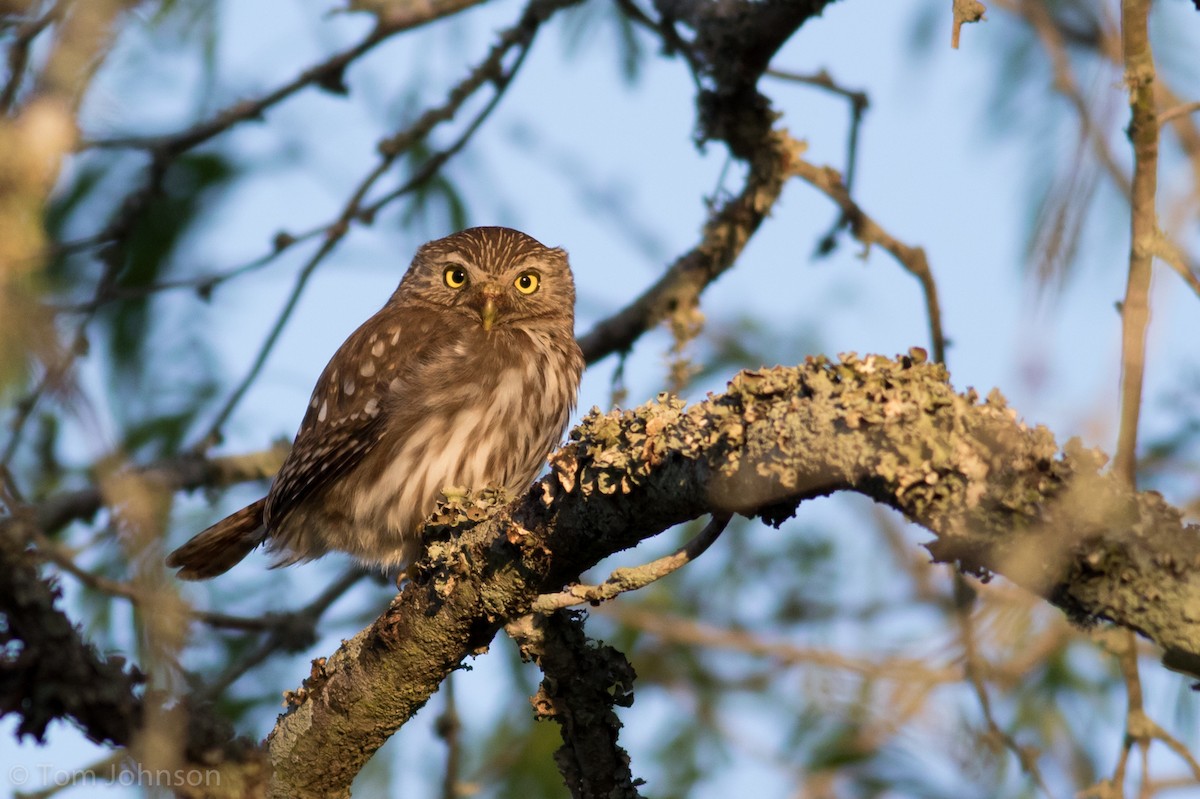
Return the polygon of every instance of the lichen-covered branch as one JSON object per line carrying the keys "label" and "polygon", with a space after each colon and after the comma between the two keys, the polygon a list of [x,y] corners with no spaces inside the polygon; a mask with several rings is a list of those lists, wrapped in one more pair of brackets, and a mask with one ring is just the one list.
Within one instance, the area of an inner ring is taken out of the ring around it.
{"label": "lichen-covered branch", "polygon": [[[266,743],[275,773],[273,796],[345,796],[354,774],[379,746],[426,702],[452,668],[488,645],[499,627],[525,614],[540,594],[560,589],[601,559],[670,527],[709,512],[736,512],[780,523],[805,499],[842,490],[856,491],[898,510],[936,535],[930,552],[973,573],[999,573],[1047,598],[1081,624],[1106,619],[1140,632],[1183,659],[1200,656],[1200,531],[1154,493],[1135,493],[1101,470],[1104,457],[1071,444],[1061,453],[1049,430],[1025,426],[996,392],[982,403],[974,392],[954,393],[943,367],[925,362],[923,352],[899,359],[847,357],[836,363],[818,357],[801,366],[740,373],[724,393],[690,407],[666,396],[633,410],[590,414],[552,458],[552,472],[525,497],[488,519],[429,528],[426,556],[410,570],[413,582],[381,617],[315,668],[289,715],[282,717]],[[309,767],[319,757],[329,768]]]}
{"label": "lichen-covered branch", "polygon": [[207,777],[201,786],[180,785],[179,796],[247,797],[262,796],[268,778],[262,752],[251,741],[235,737],[230,724],[206,707],[196,707],[187,702],[164,705],[165,695],[141,691],[146,678],[120,655],[104,655],[83,640],[73,622],[57,607],[59,592],[37,574],[37,554],[25,548],[22,534],[26,520],[5,518],[0,527],[0,616],[5,621],[0,628],[0,718],[10,713],[18,716],[17,737],[31,736],[43,743],[47,727],[54,719],[74,722],[92,741],[131,748],[135,753],[144,742],[140,736],[152,718],[182,732],[183,759],[173,765]]}
{"label": "lichen-covered branch", "polygon": [[628,754],[618,743],[618,733],[622,725],[612,708],[630,706],[633,700],[632,685],[635,675],[633,667],[623,655],[611,646],[590,641],[584,632],[582,613],[558,610],[548,615],[530,614],[508,625],[506,630],[519,646],[523,659],[535,661],[545,676],[532,701],[538,719],[555,721],[559,725],[563,744],[555,753],[555,760],[573,799],[636,799],[640,796],[631,772]]}

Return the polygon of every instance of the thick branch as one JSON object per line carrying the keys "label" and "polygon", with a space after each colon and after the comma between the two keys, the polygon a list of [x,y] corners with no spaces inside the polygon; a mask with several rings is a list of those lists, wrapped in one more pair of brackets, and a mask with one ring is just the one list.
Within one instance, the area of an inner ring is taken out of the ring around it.
{"label": "thick branch", "polygon": [[[996,393],[982,404],[974,393],[954,394],[943,367],[923,363],[923,352],[906,359],[848,357],[840,364],[817,358],[800,367],[741,373],[725,393],[685,409],[681,402],[664,397],[632,411],[590,414],[552,460],[553,471],[524,498],[485,522],[428,529],[427,554],[411,571],[413,583],[373,625],[346,643],[309,679],[294,711],[281,719],[267,743],[275,773],[274,796],[345,796],[349,782],[378,746],[424,704],[443,678],[468,655],[487,646],[498,627],[525,614],[539,594],[559,589],[598,561],[680,522],[714,511],[738,512],[780,522],[804,499],[843,490],[856,491],[897,509],[938,536],[929,549],[941,560],[957,560],[967,571],[1000,573],[1053,601],[1079,623],[1107,619],[1140,632],[1177,654],[1200,656],[1200,535],[1155,493],[1132,493],[1118,479],[1098,473],[1103,457],[1073,446],[1061,454],[1048,430],[1024,426]],[[317,758],[335,767],[315,770],[309,766]]]}

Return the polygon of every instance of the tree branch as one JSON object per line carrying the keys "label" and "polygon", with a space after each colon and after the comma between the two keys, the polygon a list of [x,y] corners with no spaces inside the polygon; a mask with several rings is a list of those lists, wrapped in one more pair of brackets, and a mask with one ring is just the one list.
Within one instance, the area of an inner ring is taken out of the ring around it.
{"label": "tree branch", "polygon": [[588,364],[593,363],[614,352],[627,352],[641,335],[676,312],[693,308],[706,287],[734,264],[749,240],[772,209],[803,150],[803,144],[793,139],[784,131],[768,131],[750,164],[750,171],[742,191],[716,211],[705,226],[701,240],[696,247],[676,260],[657,282],[618,313],[598,323],[578,340]]}
{"label": "tree branch", "polygon": [[549,615],[530,614],[508,625],[505,630],[516,641],[525,660],[536,662],[545,675],[537,693],[531,700],[538,720],[551,719],[559,723],[563,744],[555,753],[554,757],[573,799],[636,799],[640,796],[631,773],[628,754],[617,742],[621,724],[614,711],[614,706],[629,707],[633,701],[632,685],[636,675],[626,657],[611,646],[590,641],[583,630],[583,613],[558,610]]}
{"label": "tree branch", "polygon": [[794,165],[795,174],[823,193],[839,206],[853,236],[867,249],[876,244],[885,249],[908,272],[920,282],[925,302],[932,349],[935,361],[944,363],[946,359],[946,339],[942,328],[940,303],[936,284],[924,248],[905,244],[890,234],[861,208],[850,194],[849,185],[836,170],[829,167],[820,167],[801,158]]}
{"label": "tree branch", "polygon": [[[938,536],[928,547],[935,557],[979,574],[998,572],[1055,603],[1079,624],[1110,619],[1185,657],[1200,658],[1200,620],[1190,609],[1200,605],[1200,533],[1154,493],[1136,493],[1100,470],[1104,457],[1071,444],[1062,454],[1047,430],[1022,425],[996,392],[981,404],[973,391],[955,395],[941,366],[923,363],[923,352],[900,359],[846,357],[840,364],[814,358],[802,366],[741,373],[725,393],[689,407],[665,397],[631,411],[590,414],[572,434],[572,442],[552,457],[552,473],[520,500],[484,522],[427,527],[426,556],[409,571],[413,582],[378,619],[316,668],[290,714],[282,717],[266,743],[275,775],[273,796],[346,796],[350,781],[374,751],[427,701],[448,672],[487,646],[500,626],[527,613],[538,595],[559,589],[603,558],[679,523],[713,511],[736,512],[779,523],[803,500],[841,490],[853,490],[900,511]],[[318,754],[331,768],[310,768]]]}
{"label": "tree branch", "polygon": [[[172,490],[218,487],[246,481],[269,479],[279,470],[290,449],[290,444],[279,443],[269,449],[247,454],[212,458],[188,455],[164,459],[138,470],[138,474],[144,479]],[[50,535],[72,521],[91,519],[104,504],[103,492],[98,484],[89,487],[56,495],[35,507],[34,512],[37,529]]]}
{"label": "tree branch", "polygon": [[459,12],[483,0],[427,0],[409,4],[405,14],[395,13],[380,17],[376,26],[363,40],[319,63],[305,69],[293,79],[257,98],[240,101],[220,111],[210,118],[174,134],[155,136],[121,136],[96,139],[85,143],[85,147],[106,148],[137,148],[173,156],[189,150],[245,121],[261,119],[267,110],[309,86],[317,86],[336,93],[344,94],[348,91],[343,82],[344,73],[353,62],[387,39],[397,34]]}
{"label": "tree branch", "polygon": [[1131,194],[1131,232],[1129,266],[1126,292],[1121,308],[1122,330],[1121,409],[1119,437],[1113,468],[1132,485],[1136,483],[1136,449],[1145,365],[1145,341],[1150,318],[1149,296],[1154,248],[1159,237],[1156,206],[1159,126],[1154,91],[1155,70],[1148,31],[1149,1],[1122,0],[1121,28],[1125,67],[1125,80],[1129,90],[1131,117],[1129,131],[1135,162]]}
{"label": "tree branch", "polygon": [[202,776],[205,790],[180,783],[180,796],[255,797],[263,794],[267,780],[266,762],[261,751],[245,738],[235,738],[230,724],[207,708],[186,702],[165,706],[162,693],[141,692],[145,677],[119,655],[104,656],[82,639],[74,624],[57,606],[58,590],[38,576],[36,554],[23,546],[28,521],[18,517],[0,522],[0,618],[5,620],[0,632],[0,716],[12,713],[19,716],[17,736],[29,735],[43,743],[47,726],[55,719],[67,719],[77,724],[90,740],[134,748],[144,742],[138,737],[153,716],[181,731],[184,743],[183,762],[176,765]]}

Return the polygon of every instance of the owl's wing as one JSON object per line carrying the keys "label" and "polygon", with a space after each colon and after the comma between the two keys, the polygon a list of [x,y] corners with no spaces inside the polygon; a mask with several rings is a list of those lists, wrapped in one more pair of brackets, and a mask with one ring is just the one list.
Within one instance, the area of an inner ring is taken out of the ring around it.
{"label": "owl's wing", "polygon": [[385,424],[385,399],[389,391],[394,392],[406,357],[414,354],[401,346],[407,333],[386,306],[350,336],[330,361],[317,382],[307,410],[289,455],[271,487],[265,513],[268,530],[277,527],[298,504],[320,492],[353,470],[379,444]]}

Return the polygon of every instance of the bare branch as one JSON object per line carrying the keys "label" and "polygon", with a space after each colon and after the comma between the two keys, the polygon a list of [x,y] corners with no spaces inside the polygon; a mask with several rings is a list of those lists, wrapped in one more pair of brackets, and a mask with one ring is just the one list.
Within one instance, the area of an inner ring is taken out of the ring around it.
{"label": "bare branch", "polygon": [[1183,250],[1171,239],[1161,231],[1156,231],[1151,247],[1152,255],[1162,260],[1175,271],[1196,294],[1200,297],[1200,269],[1190,264]]}
{"label": "bare branch", "polygon": [[1131,197],[1131,233],[1128,277],[1125,296],[1121,308],[1122,325],[1120,426],[1114,464],[1115,472],[1132,486],[1136,484],[1136,451],[1145,363],[1145,346],[1149,315],[1149,293],[1155,244],[1159,237],[1156,207],[1159,131],[1153,86],[1155,71],[1148,30],[1149,0],[1122,0],[1122,39],[1125,64],[1125,80],[1130,93],[1131,118],[1129,131],[1135,162]]}
{"label": "bare branch", "polygon": [[955,665],[935,663],[928,657],[919,658],[864,656],[854,657],[829,648],[807,647],[783,640],[772,640],[741,629],[721,627],[693,619],[671,614],[654,613],[618,603],[602,607],[597,613],[613,616],[621,622],[668,642],[683,646],[697,646],[747,654],[786,666],[804,665],[840,670],[878,681],[892,680],[915,685],[923,684],[936,685],[958,683],[963,679],[962,670]]}
{"label": "bare branch", "polygon": [[1167,123],[1200,111],[1200,101],[1193,101],[1186,103],[1180,104],[1166,110],[1158,114],[1157,120],[1160,127]]}
{"label": "bare branch", "polygon": [[12,109],[27,68],[31,46],[34,40],[53,23],[61,17],[68,0],[57,0],[49,9],[40,16],[32,18],[17,27],[12,40],[8,45],[7,61],[8,65],[8,78],[0,94],[0,113],[8,114]]}
{"label": "bare branch", "polygon": [[975,596],[974,591],[963,575],[956,573],[954,579],[955,607],[964,654],[964,670],[979,703],[990,738],[999,742],[1016,757],[1021,767],[1030,777],[1044,796],[1049,797],[1053,796],[1045,782],[1037,762],[1037,752],[1020,745],[1013,736],[1003,729],[997,722],[994,715],[991,701],[983,675],[983,663],[979,653],[973,609]]}
{"label": "bare branch", "polygon": [[531,609],[534,613],[547,614],[556,610],[583,604],[596,605],[630,591],[638,590],[676,571],[703,554],[722,533],[731,519],[730,514],[713,514],[712,519],[699,534],[673,553],[640,566],[614,570],[603,584],[592,586],[575,583],[559,593],[541,595],[534,603]]}
{"label": "bare branch", "polygon": [[428,0],[410,4],[411,13],[404,16],[394,15],[380,19],[374,30],[360,42],[304,70],[293,79],[258,98],[240,101],[224,109],[208,119],[177,133],[163,136],[97,138],[84,143],[84,147],[146,149],[162,155],[175,156],[212,138],[247,120],[260,119],[267,110],[307,87],[316,86],[339,93],[347,93],[342,77],[348,66],[382,42],[397,34],[456,13],[477,4],[483,0]]}
{"label": "bare branch", "polygon": [[936,283],[923,248],[909,246],[895,238],[864,212],[851,196],[848,188],[837,171],[828,167],[820,167],[799,158],[794,165],[794,173],[825,194],[841,208],[855,238],[868,248],[874,244],[881,246],[899,262],[901,266],[920,282],[924,296],[934,358],[936,362],[945,362],[946,343],[941,321],[941,312]]}
{"label": "bare branch", "polygon": [[[290,448],[287,444],[280,443],[270,449],[242,455],[208,458],[193,456],[182,456],[157,462],[137,470],[144,479],[172,490],[189,490],[205,487],[219,487],[252,480],[270,479],[280,467]],[[103,506],[104,498],[98,485],[56,495],[34,508],[37,529],[49,534],[57,531],[71,521],[90,519]]]}

